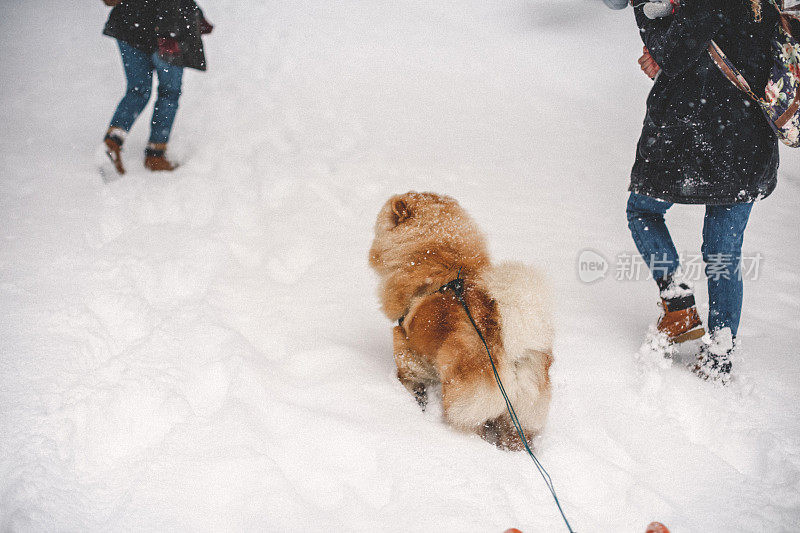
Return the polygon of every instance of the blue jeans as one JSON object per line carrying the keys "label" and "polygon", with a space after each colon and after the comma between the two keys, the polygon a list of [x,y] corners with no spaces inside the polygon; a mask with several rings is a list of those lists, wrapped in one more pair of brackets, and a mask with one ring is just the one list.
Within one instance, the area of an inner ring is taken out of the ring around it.
{"label": "blue jeans", "polygon": [[[709,303],[708,326],[710,333],[729,326],[734,337],[737,333],[741,314],[743,295],[743,285],[740,266],[743,235],[752,207],[752,202],[727,205],[707,205],[704,219],[702,253],[708,285]],[[675,272],[679,265],[679,257],[664,220],[664,214],[674,204],[638,194],[631,193],[627,205],[627,219],[635,244],[650,269],[654,279],[660,279]]]}
{"label": "blue jeans", "polygon": [[127,80],[127,92],[119,103],[109,126],[120,128],[126,132],[130,130],[134,122],[149,101],[152,87],[152,76],[154,69],[158,78],[157,97],[153,113],[149,143],[167,143],[177,111],[181,88],[183,68],[167,63],[158,57],[157,53],[149,55],[122,41],[117,40]]}

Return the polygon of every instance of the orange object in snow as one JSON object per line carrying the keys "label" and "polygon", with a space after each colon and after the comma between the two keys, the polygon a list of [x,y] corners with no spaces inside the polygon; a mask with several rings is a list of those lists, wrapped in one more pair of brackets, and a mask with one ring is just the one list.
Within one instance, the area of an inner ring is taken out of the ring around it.
{"label": "orange object in snow", "polygon": [[647,526],[646,533],[670,533],[669,529],[665,526],[659,522],[652,522]]}
{"label": "orange object in snow", "polygon": [[504,533],[522,533],[521,531],[515,528],[509,528],[511,529],[507,529]]}

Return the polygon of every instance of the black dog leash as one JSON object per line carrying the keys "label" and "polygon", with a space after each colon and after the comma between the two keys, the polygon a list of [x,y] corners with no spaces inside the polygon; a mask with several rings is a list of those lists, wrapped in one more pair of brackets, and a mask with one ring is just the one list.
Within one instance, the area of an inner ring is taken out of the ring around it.
{"label": "black dog leash", "polygon": [[439,289],[442,294],[451,289],[456,299],[465,311],[470,321],[480,338],[488,354],[496,381],[505,401],[507,409],[518,435],[540,474],[544,480],[570,533],[574,533],[566,517],[556,493],[551,477],[530,448],[523,429],[500,378],[496,365],[486,340],[475,321],[466,302],[464,295],[464,282],[460,269],[457,278],[446,284]]}

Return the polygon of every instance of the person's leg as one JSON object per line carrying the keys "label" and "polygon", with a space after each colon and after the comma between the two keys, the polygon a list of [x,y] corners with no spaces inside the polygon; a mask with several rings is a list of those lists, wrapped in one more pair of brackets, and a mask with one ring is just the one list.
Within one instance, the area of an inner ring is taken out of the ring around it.
{"label": "person's leg", "polygon": [[730,377],[732,366],[730,355],[734,348],[741,314],[743,297],[743,284],[740,265],[743,235],[752,207],[752,203],[743,203],[724,206],[707,206],[703,230],[703,242],[702,251],[706,267],[709,297],[709,328],[711,335],[705,338],[692,371],[703,379],[717,381],[723,384],[727,383]]}
{"label": "person's leg", "polygon": [[637,247],[648,266],[659,288],[663,312],[656,326],[659,333],[664,334],[668,343],[680,343],[701,337],[705,332],[696,309],[693,291],[687,283],[674,282],[673,277],[679,266],[679,257],[664,220],[664,215],[672,203],[632,193],[629,198],[627,208],[628,224]]}
{"label": "person's leg", "polygon": [[[121,151],[126,135],[139,115],[146,105],[150,97],[152,84],[152,65],[149,54],[140,51],[122,41],[117,40],[125,73],[127,85],[126,92],[116,109],[103,140],[105,156],[112,162],[115,171],[120,175],[126,173],[122,159]],[[101,173],[104,167],[105,163],[101,167]]]}
{"label": "person's leg", "polygon": [[126,93],[119,103],[110,123],[110,128],[117,128],[123,132],[129,132],[134,122],[146,105],[150,97],[152,84],[152,75],[153,65],[148,54],[136,49],[122,41],[117,41],[121,55],[127,83]]}
{"label": "person's leg", "polygon": [[[635,243],[639,252],[647,264],[654,278],[658,282],[665,279],[669,279],[679,266],[679,257],[665,223],[664,216],[667,210],[671,207],[672,203],[637,194],[631,192],[627,205],[627,215],[628,225]],[[659,283],[660,290],[666,288]]]}
{"label": "person's leg", "polygon": [[149,141],[152,145],[166,145],[173,125],[181,93],[183,67],[172,65],[162,60],[157,54],[153,54],[152,59],[158,79],[157,99],[155,104],[151,126],[151,133]]}
{"label": "person's leg", "polygon": [[722,206],[707,206],[703,230],[703,239],[702,252],[705,263],[709,297],[709,330],[713,333],[724,328],[730,328],[732,336],[736,336],[741,315],[743,296],[743,284],[740,267],[743,234],[752,208],[752,202]]}

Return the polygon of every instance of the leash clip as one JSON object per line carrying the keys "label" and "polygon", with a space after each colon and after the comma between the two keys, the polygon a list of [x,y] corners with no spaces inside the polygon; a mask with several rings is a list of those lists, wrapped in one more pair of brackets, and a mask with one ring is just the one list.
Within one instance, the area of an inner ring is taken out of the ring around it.
{"label": "leash clip", "polygon": [[464,286],[464,281],[461,277],[461,270],[460,268],[457,277],[440,288],[438,292],[444,293],[448,289],[452,289],[459,301],[463,300]]}

